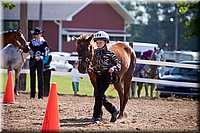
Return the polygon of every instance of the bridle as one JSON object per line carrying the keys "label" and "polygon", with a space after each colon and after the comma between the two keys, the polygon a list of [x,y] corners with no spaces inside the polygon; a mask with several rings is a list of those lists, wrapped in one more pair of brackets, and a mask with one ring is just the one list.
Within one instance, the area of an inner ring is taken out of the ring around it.
{"label": "bridle", "polygon": [[[21,42],[18,41],[18,37],[17,39],[18,35],[16,34],[20,34],[20,35],[19,39],[20,37],[26,42],[24,37],[22,33],[21,32],[17,30],[14,35],[14,41],[12,42],[16,41],[14,42],[19,42],[21,45],[20,46],[17,51],[19,51],[20,52],[23,63],[24,65],[25,61],[24,63],[24,58],[22,53],[23,51],[24,45],[22,45]],[[23,50],[20,50],[21,49]]]}
{"label": "bridle", "polygon": [[[15,34],[14,41],[17,41],[21,44],[19,49],[23,49],[24,45],[21,45],[23,44],[19,41],[17,40],[22,39],[26,45],[26,41],[22,33],[19,32],[21,31],[16,31]],[[19,36],[16,34],[20,34],[19,39],[17,37]]]}
{"label": "bridle", "polygon": [[78,59],[79,63],[83,61],[81,60],[85,60],[85,61],[87,64],[87,68],[89,68],[92,63],[92,47],[90,44],[88,47],[89,51],[89,55],[87,56],[79,56]]}

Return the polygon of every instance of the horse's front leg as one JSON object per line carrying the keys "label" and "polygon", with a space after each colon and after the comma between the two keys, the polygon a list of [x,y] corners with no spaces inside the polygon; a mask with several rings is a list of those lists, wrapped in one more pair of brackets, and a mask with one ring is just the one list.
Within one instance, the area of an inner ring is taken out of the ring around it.
{"label": "horse's front leg", "polygon": [[119,83],[115,83],[114,86],[118,93],[120,100],[120,111],[118,116],[118,120],[119,119],[123,117],[123,113],[124,109],[123,108],[124,96],[123,89],[121,85],[121,82],[117,82]]}

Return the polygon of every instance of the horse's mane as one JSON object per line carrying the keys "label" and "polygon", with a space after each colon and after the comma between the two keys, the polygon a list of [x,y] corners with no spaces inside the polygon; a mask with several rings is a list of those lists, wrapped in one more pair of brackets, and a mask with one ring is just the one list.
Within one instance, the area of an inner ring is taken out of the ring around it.
{"label": "horse's mane", "polygon": [[86,34],[84,34],[79,37],[77,38],[80,40],[84,40],[88,39],[89,36]]}
{"label": "horse's mane", "polygon": [[[77,38],[77,42],[81,42],[86,40],[90,37],[92,37],[86,34],[83,34]],[[89,42],[91,46],[93,46],[94,49],[98,48],[96,47],[98,46],[94,45],[94,40],[93,39]]]}

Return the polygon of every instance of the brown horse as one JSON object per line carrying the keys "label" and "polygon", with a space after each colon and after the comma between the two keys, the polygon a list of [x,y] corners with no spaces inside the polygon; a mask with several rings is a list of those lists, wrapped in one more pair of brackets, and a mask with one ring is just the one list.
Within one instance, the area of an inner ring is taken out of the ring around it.
{"label": "brown horse", "polygon": [[[158,66],[159,65],[144,65],[142,67],[140,63],[139,65],[141,68],[138,73],[133,76],[137,76],[141,78],[142,78],[159,79],[158,68],[157,70]],[[147,83],[139,82],[138,84],[137,82],[138,88],[138,92],[137,90],[138,98],[140,97],[140,94],[144,83],[145,87],[146,97],[148,97],[149,96],[148,89],[148,85],[150,85],[150,93],[150,97],[153,97],[153,93],[155,86],[155,84],[151,83]],[[162,57],[163,52],[161,48],[155,48],[153,52],[153,50],[149,50],[145,52],[152,51],[152,53],[150,55],[146,56],[146,60],[154,60],[159,61],[163,58]],[[135,96],[136,88],[134,80],[131,85],[132,91],[132,95]]]}
{"label": "brown horse", "polygon": [[[118,93],[120,100],[120,112],[118,118],[122,118],[123,116],[124,110],[128,100],[129,96],[130,84],[132,77],[133,72],[136,65],[136,56],[134,51],[133,50],[127,43],[123,42],[117,42],[115,43],[109,43],[108,46],[111,51],[114,52],[114,53],[121,62],[121,71],[117,72],[117,74],[119,77],[119,82],[113,84]],[[91,73],[87,71],[88,67],[91,66],[91,67],[95,65],[95,61],[94,52],[95,47],[93,39],[93,35],[89,36],[85,35],[83,35],[74,39],[76,39],[77,50],[79,58],[79,64],[78,69],[80,73],[84,73],[88,72],[90,79],[91,82],[95,90],[96,88],[97,90],[96,81],[96,75],[95,73]],[[122,83],[125,86],[123,87],[122,88]]]}
{"label": "brown horse", "polygon": [[2,47],[4,47],[9,44],[11,44],[17,48],[19,49],[23,49],[24,46],[26,46],[27,42],[25,39],[24,35],[23,34],[19,28],[18,30],[16,30],[6,31],[2,33],[3,42]]}
{"label": "brown horse", "polygon": [[[155,79],[159,79],[159,75],[158,68],[160,66],[156,65],[149,65],[149,70],[146,71],[146,76],[145,76],[146,78]],[[151,56],[150,60],[153,60],[158,61],[162,60],[162,55],[164,51],[160,48],[154,48],[154,50]],[[153,97],[153,92],[155,88],[155,84],[153,83],[145,83],[145,88],[147,92],[148,92],[148,86],[149,84],[151,88],[150,89],[150,97]],[[148,93],[147,94],[148,97]]]}

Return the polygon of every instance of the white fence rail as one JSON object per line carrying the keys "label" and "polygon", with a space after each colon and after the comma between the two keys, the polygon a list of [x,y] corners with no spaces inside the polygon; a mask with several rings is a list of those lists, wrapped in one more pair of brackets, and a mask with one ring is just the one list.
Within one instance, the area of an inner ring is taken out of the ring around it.
{"label": "white fence rail", "polygon": [[169,62],[157,61],[147,60],[143,60],[139,59],[139,61],[138,59],[136,63],[142,64],[155,65],[164,66],[168,66],[175,67],[173,66],[177,67],[188,68],[198,69],[200,66],[199,65],[191,64],[185,64],[177,63]]}
{"label": "white fence rail", "polygon": [[[132,81],[141,82],[151,83],[160,84],[168,84],[174,86],[183,86],[199,88],[200,84],[198,83],[179,82],[164,80],[155,79],[143,78],[134,77],[133,76]],[[138,58],[137,63],[144,64],[154,65],[165,66],[169,66],[173,67],[173,66],[185,68],[191,68],[196,69],[200,68],[200,66],[198,65],[188,64],[184,64],[168,62],[157,61],[141,60],[139,59]],[[61,76],[72,76],[70,72],[66,72],[52,71],[52,75]],[[2,70],[1,68],[0,73],[7,73],[7,70],[3,69]],[[22,73],[29,73],[29,71],[30,70],[26,69],[21,72]],[[82,77],[88,77],[88,74],[81,74]]]}
{"label": "white fence rail", "polygon": [[[133,76],[132,81],[141,82],[149,83],[162,84],[166,84],[174,86],[180,86],[189,87],[200,88],[200,84],[198,83],[194,83],[182,82],[178,82],[166,80],[152,79],[146,78],[142,78],[134,77]],[[178,63],[168,62],[158,61],[142,60],[138,59],[140,60],[137,60],[137,63],[142,64],[154,65],[163,66],[178,67],[186,68],[199,69],[200,67],[199,65],[191,64],[184,64]]]}
{"label": "white fence rail", "polygon": [[158,84],[167,84],[173,86],[180,86],[187,87],[185,86],[190,87],[199,88],[200,86],[200,84],[199,83],[195,83],[183,82],[178,82],[166,80],[153,79],[143,78],[134,77],[133,76],[132,81],[139,82],[151,83]]}

